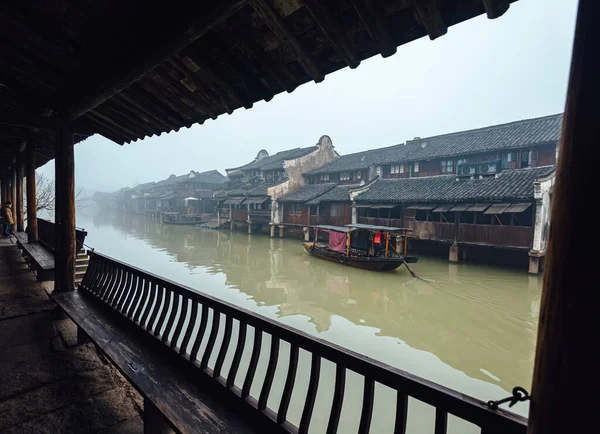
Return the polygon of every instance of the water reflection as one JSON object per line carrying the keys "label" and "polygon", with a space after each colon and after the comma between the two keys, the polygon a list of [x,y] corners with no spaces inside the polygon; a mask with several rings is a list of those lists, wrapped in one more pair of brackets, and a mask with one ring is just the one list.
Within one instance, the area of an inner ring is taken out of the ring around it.
{"label": "water reflection", "polygon": [[450,264],[443,260],[424,258],[413,268],[430,282],[416,281],[403,269],[388,273],[375,273],[351,268],[310,257],[304,253],[299,239],[270,239],[266,236],[205,230],[182,226],[167,226],[120,214],[97,214],[92,217],[80,216],[78,222],[89,231],[89,242],[101,252],[253,310],[415,374],[483,399],[500,397],[517,384],[529,389],[531,381],[541,286],[541,279],[517,271],[476,265]]}

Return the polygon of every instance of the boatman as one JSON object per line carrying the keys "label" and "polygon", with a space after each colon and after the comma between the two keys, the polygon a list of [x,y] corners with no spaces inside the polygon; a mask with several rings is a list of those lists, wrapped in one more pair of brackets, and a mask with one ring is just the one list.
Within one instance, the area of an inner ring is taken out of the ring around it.
{"label": "boatman", "polygon": [[374,244],[375,256],[379,256],[378,255],[379,252],[383,251],[384,234],[381,230],[380,232],[376,233],[373,240]]}

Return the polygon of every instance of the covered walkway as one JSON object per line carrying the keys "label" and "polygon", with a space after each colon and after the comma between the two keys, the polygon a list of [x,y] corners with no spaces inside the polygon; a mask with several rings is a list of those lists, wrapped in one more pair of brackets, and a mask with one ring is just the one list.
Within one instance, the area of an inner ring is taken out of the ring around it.
{"label": "covered walkway", "polygon": [[141,417],[141,401],[137,393],[121,376],[114,367],[100,356],[93,344],[77,345],[76,326],[68,319],[61,319],[46,291],[29,270],[15,244],[8,240],[0,240],[0,415],[0,433],[55,433],[59,432],[102,433],[141,433],[143,429]]}

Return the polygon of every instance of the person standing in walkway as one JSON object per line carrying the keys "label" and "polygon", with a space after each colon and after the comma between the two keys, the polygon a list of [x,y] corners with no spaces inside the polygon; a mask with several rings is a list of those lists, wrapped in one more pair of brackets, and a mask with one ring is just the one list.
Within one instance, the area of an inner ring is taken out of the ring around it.
{"label": "person standing in walkway", "polygon": [[5,224],[4,229],[3,237],[8,238],[12,234],[14,222],[12,211],[12,201],[6,201],[2,210]]}

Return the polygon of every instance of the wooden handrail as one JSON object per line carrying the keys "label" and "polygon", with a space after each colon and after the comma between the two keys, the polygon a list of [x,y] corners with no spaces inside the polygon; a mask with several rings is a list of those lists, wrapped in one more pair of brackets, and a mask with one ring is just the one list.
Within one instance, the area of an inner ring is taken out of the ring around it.
{"label": "wooden handrail", "polygon": [[[89,251],[90,263],[79,289],[90,293],[143,329],[266,416],[274,423],[290,432],[308,430],[319,383],[321,360],[326,359],[336,364],[335,397],[330,414],[329,426],[336,427],[340,418],[346,371],[351,370],[365,377],[365,387],[359,432],[368,432],[372,411],[375,382],[397,390],[397,415],[396,426],[406,427],[407,397],[414,398],[436,407],[436,433],[444,433],[448,413],[482,427],[482,432],[525,433],[527,428],[526,418],[500,410],[492,411],[481,401],[300,331],[257,314],[96,252]],[[285,420],[294,384],[299,348],[312,354],[309,388],[302,413],[302,420],[298,428]],[[290,344],[290,362],[283,395],[277,411],[266,406],[278,362],[281,340]],[[238,324],[239,331],[231,368],[226,378],[221,376],[221,368],[228,351],[219,350],[214,371],[208,365],[222,324],[221,315],[225,316],[223,336],[219,340],[218,348],[228,348],[234,319]],[[257,398],[249,396],[261,351],[262,340],[265,333],[271,336],[267,371]],[[254,328],[254,341],[252,353],[242,389],[236,387],[233,380],[238,372],[242,355],[248,350],[246,343],[246,331],[249,326]],[[209,336],[202,355],[199,351],[207,329],[209,309],[213,318]],[[192,339],[192,329],[196,328],[200,309],[202,313],[197,335]],[[191,308],[190,320],[186,321],[189,304]]]}
{"label": "wooden handrail", "polygon": [[[53,251],[55,246],[55,223],[47,220],[38,218],[38,241],[40,242]],[[77,252],[80,252],[83,247],[87,233],[84,229],[76,228],[76,244]]]}

